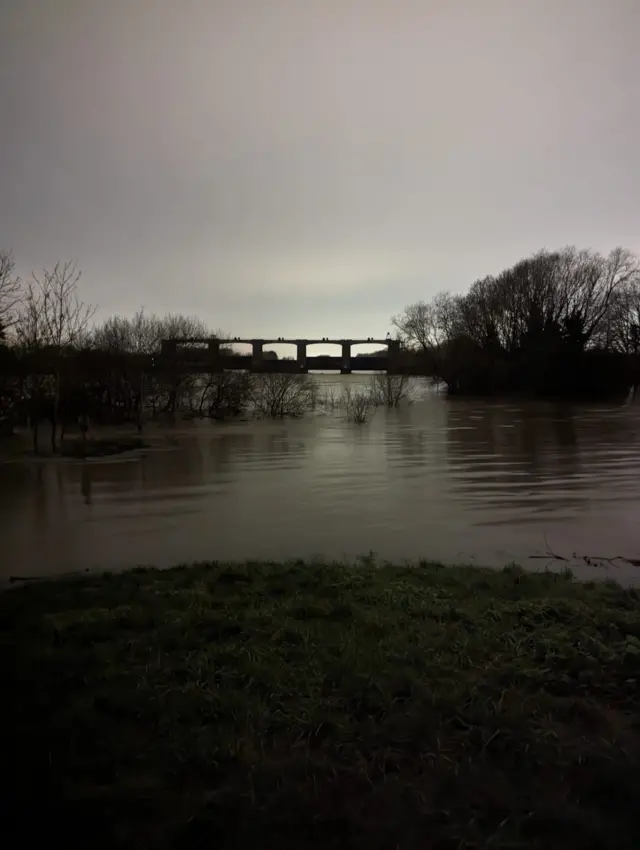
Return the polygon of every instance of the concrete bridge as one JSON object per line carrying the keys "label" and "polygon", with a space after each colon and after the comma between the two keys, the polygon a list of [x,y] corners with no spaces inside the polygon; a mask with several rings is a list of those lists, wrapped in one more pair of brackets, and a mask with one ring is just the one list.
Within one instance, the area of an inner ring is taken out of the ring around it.
{"label": "concrete bridge", "polygon": [[[334,370],[346,375],[354,371],[403,371],[401,342],[389,338],[362,338],[348,339],[316,338],[312,339],[274,338],[251,339],[236,337],[226,340],[215,338],[176,338],[163,340],[161,344],[161,356],[163,360],[196,367],[217,366],[227,369],[248,369],[254,371],[306,373],[310,370]],[[268,357],[263,347],[273,344],[289,344],[296,347],[296,358],[292,360],[280,360]],[[341,356],[309,356],[307,348],[317,344],[341,346]],[[352,356],[352,347],[359,344],[375,345],[388,348],[384,354]],[[227,348],[236,344],[251,345],[251,355],[237,354]]]}
{"label": "concrete bridge", "polygon": [[[135,381],[144,374],[208,373],[233,369],[257,372],[286,373],[304,373],[310,371],[336,371],[346,375],[352,372],[387,372],[391,374],[418,375],[432,374],[431,367],[420,354],[406,349],[396,340],[375,338],[339,339],[227,339],[205,338],[201,339],[166,339],[161,342],[161,351],[145,354],[121,353],[88,349],[84,350],[59,352],[44,350],[34,351],[23,355],[7,350],[4,357],[0,356],[0,376],[23,378],[32,374],[51,375],[59,373],[69,374],[73,379],[98,380],[106,373],[125,370]],[[287,343],[295,345],[297,357],[293,359],[278,359],[263,349],[266,345]],[[316,344],[336,344],[340,346],[340,356],[321,355],[308,356],[308,347]],[[386,347],[387,351],[383,353],[353,355],[352,347],[359,344]],[[234,343],[243,343],[251,346],[251,354],[240,354],[231,350]]]}

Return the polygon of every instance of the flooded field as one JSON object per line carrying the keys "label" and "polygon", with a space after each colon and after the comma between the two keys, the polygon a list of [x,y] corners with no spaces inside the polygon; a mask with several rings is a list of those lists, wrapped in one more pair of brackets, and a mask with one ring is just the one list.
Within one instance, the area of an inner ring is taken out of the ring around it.
{"label": "flooded field", "polygon": [[[640,558],[640,408],[449,400],[416,383],[412,403],[395,410],[378,409],[371,421],[362,427],[347,422],[338,408],[293,421],[187,422],[148,430],[149,449],[131,455],[90,461],[33,460],[0,464],[0,581],[12,576],[50,575],[85,569],[119,569],[141,564],[165,565],[208,559],[352,558],[372,552],[382,559],[431,559],[502,566],[512,560],[535,569],[573,567],[584,577],[610,576],[626,583],[640,577],[640,570],[630,562]],[[359,379],[321,377],[325,389]]]}

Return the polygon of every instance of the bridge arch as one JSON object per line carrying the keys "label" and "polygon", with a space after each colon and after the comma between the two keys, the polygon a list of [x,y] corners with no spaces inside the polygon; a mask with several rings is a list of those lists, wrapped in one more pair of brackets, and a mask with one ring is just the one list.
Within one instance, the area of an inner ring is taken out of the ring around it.
{"label": "bridge arch", "polygon": [[371,372],[373,366],[378,366],[380,371],[385,371],[388,357],[389,341],[383,341],[373,342],[368,340],[366,341],[356,341],[351,347],[351,371],[356,373],[360,371]]}
{"label": "bridge arch", "polygon": [[343,368],[342,347],[341,343],[335,339],[324,338],[319,340],[315,339],[310,341],[305,345],[305,365],[308,371],[312,373],[319,373],[340,374]]}

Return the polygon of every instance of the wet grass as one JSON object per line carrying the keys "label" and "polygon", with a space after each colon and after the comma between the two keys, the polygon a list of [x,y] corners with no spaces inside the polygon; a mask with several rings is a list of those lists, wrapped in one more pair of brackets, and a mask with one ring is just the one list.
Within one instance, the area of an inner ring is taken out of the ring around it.
{"label": "wet grass", "polygon": [[0,594],[3,771],[5,816],[24,842],[32,828],[58,837],[64,846],[178,848],[241,847],[318,848],[514,848],[638,850],[640,822],[636,809],[640,790],[640,594],[611,583],[579,584],[568,575],[528,574],[511,567],[502,572],[424,564],[417,567],[378,567],[366,561],[357,566],[305,564],[199,565],[165,571],[148,570],[35,584]]}

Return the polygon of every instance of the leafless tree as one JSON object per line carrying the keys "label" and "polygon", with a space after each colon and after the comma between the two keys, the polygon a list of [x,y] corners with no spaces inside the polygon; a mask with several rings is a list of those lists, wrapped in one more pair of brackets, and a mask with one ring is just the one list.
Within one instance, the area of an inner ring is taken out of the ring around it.
{"label": "leafless tree", "polygon": [[545,338],[562,338],[581,349],[606,340],[612,305],[616,292],[638,280],[638,260],[629,252],[617,247],[606,258],[591,251],[580,251],[570,246],[555,253],[541,252],[516,264],[496,277],[488,277],[473,284],[469,292],[460,302],[461,329],[485,351],[501,351],[510,357],[525,348],[538,349]]}
{"label": "leafless tree", "polygon": [[317,401],[320,406],[326,410],[334,411],[340,402],[335,386],[330,386],[318,395]]}
{"label": "leafless tree", "polygon": [[197,415],[220,419],[228,415],[237,415],[243,411],[251,400],[253,385],[252,377],[248,372],[240,371],[223,371],[209,374],[203,377],[198,387],[199,397],[197,401]]}
{"label": "leafless tree", "polygon": [[392,323],[399,333],[401,339],[408,347],[417,348],[425,353],[434,351],[455,331],[458,320],[458,298],[444,291],[436,294],[430,302],[420,301],[406,307],[402,314],[392,317]]}
{"label": "leafless tree", "polygon": [[[248,380],[239,374],[231,374],[220,371],[215,371],[202,375],[189,374],[179,370],[173,375],[167,374],[154,381],[160,391],[164,390],[166,397],[162,408],[168,412],[174,412],[178,409],[188,407],[195,413],[198,398],[202,399],[204,391],[208,409],[208,415],[219,416],[232,412],[240,412],[246,403],[249,390]],[[180,338],[187,339],[205,339],[214,338],[221,341],[220,353],[224,355],[230,352],[229,335],[220,330],[211,331],[199,317],[170,314],[158,320],[156,332],[158,348],[162,339]]]}
{"label": "leafless tree", "polygon": [[199,317],[180,314],[170,314],[163,316],[145,313],[144,309],[139,309],[132,318],[117,316],[110,317],[93,329],[92,336],[94,346],[103,350],[122,353],[151,354],[160,352],[160,344],[163,339],[176,338],[205,338],[216,336]]}
{"label": "leafless tree", "polygon": [[157,340],[151,320],[144,314],[144,310],[139,310],[130,318],[118,316],[111,316],[101,324],[95,327],[92,332],[92,343],[95,348],[113,354],[150,354],[155,351]]}
{"label": "leafless tree", "polygon": [[602,341],[604,345],[622,353],[636,355],[640,354],[640,281],[630,281],[619,287],[612,298],[607,317],[606,327]]}
{"label": "leafless tree", "polygon": [[[93,329],[92,338],[94,347],[115,354],[131,354],[152,355],[160,352],[161,340],[173,338],[206,338],[213,337],[226,340],[228,335],[218,332],[212,332],[199,317],[177,314],[162,316],[147,314],[142,308],[131,318],[112,316]],[[178,369],[172,374],[164,370],[161,374],[146,373],[143,377],[145,401],[155,415],[160,412],[173,413],[185,406],[193,412],[197,412],[199,399],[204,392],[211,395],[218,382],[221,393],[229,384],[214,374],[202,377],[188,374],[183,370]]]}
{"label": "leafless tree", "polygon": [[623,287],[638,280],[638,262],[634,255],[622,248],[615,248],[606,258],[591,251],[578,251],[571,246],[560,253],[556,288],[559,317],[566,332],[575,343],[583,348],[599,340],[606,328],[608,313],[617,292]]}
{"label": "leafless tree", "polygon": [[53,354],[61,354],[66,350],[78,348],[88,342],[90,322],[95,312],[95,307],[82,301],[78,294],[78,283],[82,275],[73,263],[59,263],[51,270],[45,269],[42,275],[33,275],[32,280],[27,283],[21,308],[16,321],[16,332],[19,343],[27,350],[49,349]]}
{"label": "leafless tree", "polygon": [[408,396],[409,388],[409,377],[405,375],[394,375],[386,373],[373,376],[371,382],[370,393],[373,403],[379,406],[396,407]]}
{"label": "leafless tree", "polygon": [[435,345],[436,324],[434,305],[421,300],[414,304],[406,306],[402,314],[392,317],[392,323],[398,330],[402,338],[408,345],[420,348],[426,352]]}
{"label": "leafless tree", "polygon": [[34,450],[38,449],[38,423],[41,418],[48,418],[51,423],[51,450],[56,451],[57,424],[60,419],[63,375],[62,358],[87,343],[89,336],[89,324],[95,311],[94,307],[83,302],[78,295],[78,285],[81,275],[74,263],[59,263],[52,269],[47,269],[39,276],[34,274],[31,281],[27,283],[15,327],[17,341],[24,351],[31,353],[44,352],[51,357],[53,372],[47,375],[33,374],[27,385],[34,436]]}
{"label": "leafless tree", "polygon": [[271,418],[300,417],[315,408],[317,392],[313,379],[308,375],[304,375],[280,373],[262,373],[252,376],[251,399],[254,411],[257,415]]}
{"label": "leafless tree", "polygon": [[342,403],[345,410],[348,420],[357,424],[363,424],[370,418],[375,406],[375,399],[370,389],[359,387],[346,386],[343,390],[342,397]]}
{"label": "leafless tree", "polygon": [[537,392],[553,385],[555,393],[575,385],[579,373],[585,390],[590,380],[603,381],[604,369],[621,369],[605,358],[616,351],[627,353],[634,351],[638,334],[635,301],[640,281],[638,258],[622,248],[616,248],[606,256],[569,246],[557,251],[541,251],[492,276],[476,280],[464,296],[439,295],[429,303],[419,302],[394,319],[408,343],[425,351],[433,350],[435,376],[444,380],[450,388],[466,386],[480,392],[530,388]]}
{"label": "leafless tree", "polygon": [[15,274],[15,261],[10,251],[0,251],[0,339],[6,336],[15,323],[17,316],[22,293],[22,287],[20,279]]}

